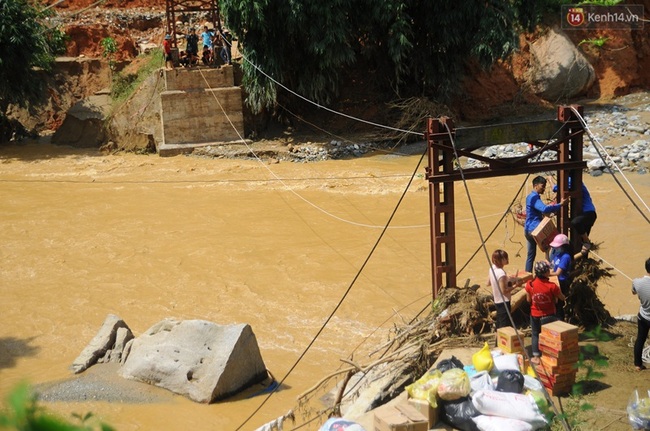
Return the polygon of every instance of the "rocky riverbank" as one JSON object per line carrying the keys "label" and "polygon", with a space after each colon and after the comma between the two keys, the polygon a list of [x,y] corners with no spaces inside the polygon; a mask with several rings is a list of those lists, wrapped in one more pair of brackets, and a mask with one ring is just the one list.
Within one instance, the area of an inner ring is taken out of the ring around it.
{"label": "rocky riverbank", "polygon": [[[583,157],[588,161],[589,173],[593,176],[601,175],[616,165],[622,170],[646,174],[650,165],[650,92],[641,92],[622,97],[605,104],[586,104],[584,117],[587,127]],[[334,139],[327,141],[305,141],[298,137],[293,137],[289,130],[286,136],[277,140],[264,140],[251,143],[242,143],[202,147],[195,150],[192,156],[215,158],[235,158],[250,159],[259,158],[276,162],[293,162],[300,163],[359,157],[372,152],[384,152],[388,154],[419,154],[426,150],[425,141],[413,142],[397,146],[393,140],[350,140]],[[521,143],[493,146],[485,149],[483,155],[487,157],[518,157],[529,153],[528,144]],[[470,159],[465,166],[474,167],[482,165],[478,160]],[[542,159],[550,159],[555,156],[552,152],[541,154]],[[606,162],[601,161],[601,155],[606,158]],[[553,118],[547,114],[544,118]]]}

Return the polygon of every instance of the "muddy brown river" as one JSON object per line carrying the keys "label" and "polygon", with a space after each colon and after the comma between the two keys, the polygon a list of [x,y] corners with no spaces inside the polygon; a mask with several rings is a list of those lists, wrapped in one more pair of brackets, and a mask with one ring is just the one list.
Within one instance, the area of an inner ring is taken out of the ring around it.
{"label": "muddy brown river", "polygon": [[[0,396],[4,397],[20,381],[38,384],[71,377],[69,366],[94,335],[109,312],[121,316],[137,336],[162,318],[202,319],[221,324],[249,323],[256,335],[266,367],[280,380],[293,368],[282,388],[241,429],[252,430],[294,408],[296,397],[342,364],[340,360],[352,354],[361,364],[395,322],[404,322],[424,308],[431,297],[428,191],[418,156],[374,155],[351,160],[303,164],[289,163],[268,164],[250,160],[218,160],[181,156],[170,158],[129,154],[107,156],[95,151],[42,145],[0,147],[0,199],[2,203],[0,263]],[[607,175],[585,178],[599,213],[591,237],[601,244],[598,254],[620,272],[599,287],[599,294],[613,315],[637,313],[638,299],[630,294],[630,278],[643,274],[643,262],[650,254],[650,229],[612,179]],[[256,410],[264,397],[231,400],[204,406],[174,395],[164,402],[138,404],[89,401],[45,403],[49,409],[67,417],[73,412],[93,412],[120,431],[143,430],[235,430]],[[467,184],[483,235],[487,235],[515,195],[524,176],[471,181]],[[456,184],[457,264],[464,265],[480,242],[463,184]],[[511,255],[509,271],[524,268],[525,244],[522,228],[509,216],[488,241],[488,249],[505,248]],[[488,265],[485,254],[479,253],[458,278],[485,285]],[[645,201],[650,199],[650,175],[628,174],[627,178]],[[296,366],[296,361],[342,299],[342,304],[311,348]],[[382,229],[394,212],[392,222],[379,242]],[[399,202],[414,171],[416,178]],[[317,429],[315,423],[302,429]]]}

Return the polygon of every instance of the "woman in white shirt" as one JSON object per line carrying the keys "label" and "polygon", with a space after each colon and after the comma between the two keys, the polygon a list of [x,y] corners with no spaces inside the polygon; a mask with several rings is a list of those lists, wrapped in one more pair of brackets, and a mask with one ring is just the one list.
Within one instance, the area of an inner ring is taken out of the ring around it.
{"label": "woman in white shirt", "polygon": [[519,284],[519,280],[516,280],[517,283],[510,282],[509,278],[504,269],[505,265],[509,263],[507,251],[498,249],[493,252],[491,259],[493,264],[488,275],[488,286],[492,286],[494,301],[497,313],[496,318],[496,329],[508,326],[511,326],[510,320],[508,314],[510,307],[511,291]]}

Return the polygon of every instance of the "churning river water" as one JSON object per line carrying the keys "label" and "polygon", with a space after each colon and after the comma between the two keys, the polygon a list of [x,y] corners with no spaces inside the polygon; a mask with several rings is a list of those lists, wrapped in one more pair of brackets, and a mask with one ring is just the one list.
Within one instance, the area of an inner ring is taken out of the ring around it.
{"label": "churning river water", "polygon": [[[369,362],[364,354],[385,339],[392,324],[408,320],[431,300],[431,278],[428,191],[420,156],[372,155],[351,160],[304,164],[288,163],[268,164],[250,160],[219,160],[180,156],[170,158],[129,154],[107,156],[96,151],[30,144],[0,148],[0,237],[0,396],[4,397],[21,381],[39,384],[71,377],[70,364],[96,333],[108,313],[122,317],[137,336],[164,317],[208,320],[219,324],[250,323],[267,367],[278,380],[286,375],[350,287],[349,292],[321,335],[285,380],[285,385],[241,429],[254,429],[292,409],[297,396],[337,368],[354,349],[357,362]],[[598,254],[619,271],[598,290],[613,315],[637,313],[638,299],[630,294],[630,278],[643,275],[643,262],[650,254],[650,229],[609,175],[596,178],[585,177],[599,213],[591,237],[601,244]],[[45,403],[48,408],[64,416],[91,411],[120,431],[143,430],[235,430],[258,408],[263,398],[233,399],[211,405],[197,404],[175,395],[164,402],[137,404],[89,401]],[[524,176],[469,181],[467,185],[483,236],[490,231],[517,192]],[[480,242],[464,185],[456,184],[457,264],[465,264]],[[525,252],[522,228],[508,216],[487,243],[488,251],[503,247],[510,253],[510,272],[524,268]],[[489,264],[481,251],[457,278],[484,285]],[[650,198],[650,175],[628,174],[628,178],[642,198]],[[392,214],[390,226],[378,243],[378,239]]]}

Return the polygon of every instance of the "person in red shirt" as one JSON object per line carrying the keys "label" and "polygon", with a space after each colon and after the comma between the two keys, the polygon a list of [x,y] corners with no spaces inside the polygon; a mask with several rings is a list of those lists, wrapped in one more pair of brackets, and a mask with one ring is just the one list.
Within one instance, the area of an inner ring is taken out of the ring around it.
{"label": "person in red shirt", "polygon": [[168,70],[172,70],[173,68],[173,63],[171,51],[172,46],[171,41],[171,37],[168,33],[164,39],[163,44],[164,56],[165,54],[166,68]]}
{"label": "person in red shirt", "polygon": [[531,303],[531,339],[533,357],[530,362],[539,363],[539,358],[541,354],[539,350],[539,335],[543,324],[550,323],[557,320],[555,304],[558,298],[563,301],[566,299],[557,284],[550,281],[549,278],[551,268],[548,262],[544,261],[535,262],[534,269],[535,277],[527,283],[525,289],[528,302]]}

